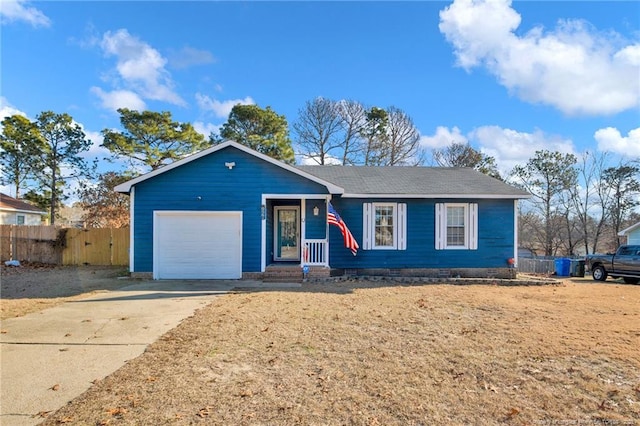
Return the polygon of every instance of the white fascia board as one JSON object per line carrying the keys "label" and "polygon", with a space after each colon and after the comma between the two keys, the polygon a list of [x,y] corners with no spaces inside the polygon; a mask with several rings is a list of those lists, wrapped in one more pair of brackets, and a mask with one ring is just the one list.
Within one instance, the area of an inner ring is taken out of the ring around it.
{"label": "white fascia board", "polygon": [[637,223],[621,231],[616,235],[620,236],[624,236],[638,228],[640,228],[640,222]]}
{"label": "white fascia board", "polygon": [[343,198],[390,198],[397,199],[401,198],[414,199],[439,199],[446,198],[469,199],[526,199],[531,198],[531,195],[513,195],[491,194],[387,194],[389,193],[381,194],[365,194],[345,193],[340,196]]}
{"label": "white fascia board", "polygon": [[5,211],[11,213],[19,213],[32,214],[47,215],[47,212],[30,210],[19,209],[11,208],[6,208],[2,207],[4,208],[0,208],[0,211]]}
{"label": "white fascia board", "polygon": [[344,189],[327,181],[321,179],[287,164],[251,149],[234,141],[226,141],[219,144],[177,161],[153,171],[116,186],[114,189],[116,192],[129,193],[132,186],[183,165],[228,147],[233,147],[272,164],[326,187],[330,193],[340,194],[344,193]]}
{"label": "white fascia board", "polygon": [[272,194],[262,194],[263,204],[266,199],[324,199],[328,198],[326,194],[285,194],[276,193]]}

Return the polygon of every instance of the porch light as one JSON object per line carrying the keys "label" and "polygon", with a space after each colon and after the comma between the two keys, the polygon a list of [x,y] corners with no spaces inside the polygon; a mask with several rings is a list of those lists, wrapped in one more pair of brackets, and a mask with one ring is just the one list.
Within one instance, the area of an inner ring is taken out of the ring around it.
{"label": "porch light", "polygon": [[313,214],[314,216],[318,216],[319,214],[319,208],[316,204],[316,206],[314,206],[313,210]]}

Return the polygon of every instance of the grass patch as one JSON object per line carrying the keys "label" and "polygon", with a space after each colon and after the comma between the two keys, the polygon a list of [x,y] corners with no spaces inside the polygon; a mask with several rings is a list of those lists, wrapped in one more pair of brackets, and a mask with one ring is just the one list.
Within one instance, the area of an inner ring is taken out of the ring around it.
{"label": "grass patch", "polygon": [[640,287],[611,284],[571,284],[538,287],[454,286],[443,285],[355,287],[347,283],[322,286],[317,284],[284,291],[239,292],[222,296],[155,342],[140,356],[46,419],[44,425],[64,421],[68,424],[278,424],[366,425],[473,424],[636,424],[640,423]]}

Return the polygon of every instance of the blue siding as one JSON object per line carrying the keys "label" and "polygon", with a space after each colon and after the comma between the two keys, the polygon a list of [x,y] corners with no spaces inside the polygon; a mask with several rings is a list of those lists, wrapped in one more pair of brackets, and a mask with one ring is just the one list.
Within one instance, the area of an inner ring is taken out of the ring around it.
{"label": "blue siding", "polygon": [[[305,230],[307,239],[324,239],[326,236],[326,204],[324,200],[307,200],[306,205],[306,225]],[[318,217],[313,215],[313,209],[316,205],[319,209]]]}
{"label": "blue siding", "polygon": [[[153,268],[153,210],[213,211],[243,211],[243,272],[260,271],[261,223],[261,198],[263,193],[280,194],[327,194],[325,187],[234,148],[229,147],[188,163],[135,185],[134,230],[134,240],[135,272],[151,272]],[[225,166],[225,162],[235,162],[235,166],[231,171]]]}
{"label": "blue siding", "polygon": [[441,202],[461,202],[453,199],[427,200],[403,199],[390,200],[358,199],[340,199],[334,197],[332,203],[345,222],[362,248],[363,222],[363,203],[381,201],[407,203],[407,250],[360,250],[355,258],[345,246],[338,227],[330,226],[330,263],[333,268],[452,268],[499,268],[507,266],[506,260],[513,256],[514,204],[513,200],[464,200],[464,202],[478,202],[478,250],[435,250],[435,204]]}

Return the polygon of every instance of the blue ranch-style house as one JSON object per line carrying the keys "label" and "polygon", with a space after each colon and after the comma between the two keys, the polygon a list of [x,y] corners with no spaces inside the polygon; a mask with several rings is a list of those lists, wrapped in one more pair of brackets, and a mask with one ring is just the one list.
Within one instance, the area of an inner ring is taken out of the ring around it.
{"label": "blue ranch-style house", "polygon": [[[130,251],[130,270],[133,276],[151,276],[155,279],[261,279],[292,271],[300,278],[302,270],[308,270],[312,277],[347,274],[368,275],[490,277],[512,278],[518,248],[517,229],[518,200],[530,197],[528,193],[471,169],[431,167],[296,166],[286,164],[232,141],[227,141],[117,186],[114,190],[130,195],[131,246]],[[329,204],[339,214],[359,246],[355,255],[346,247],[340,228],[327,222]]]}

